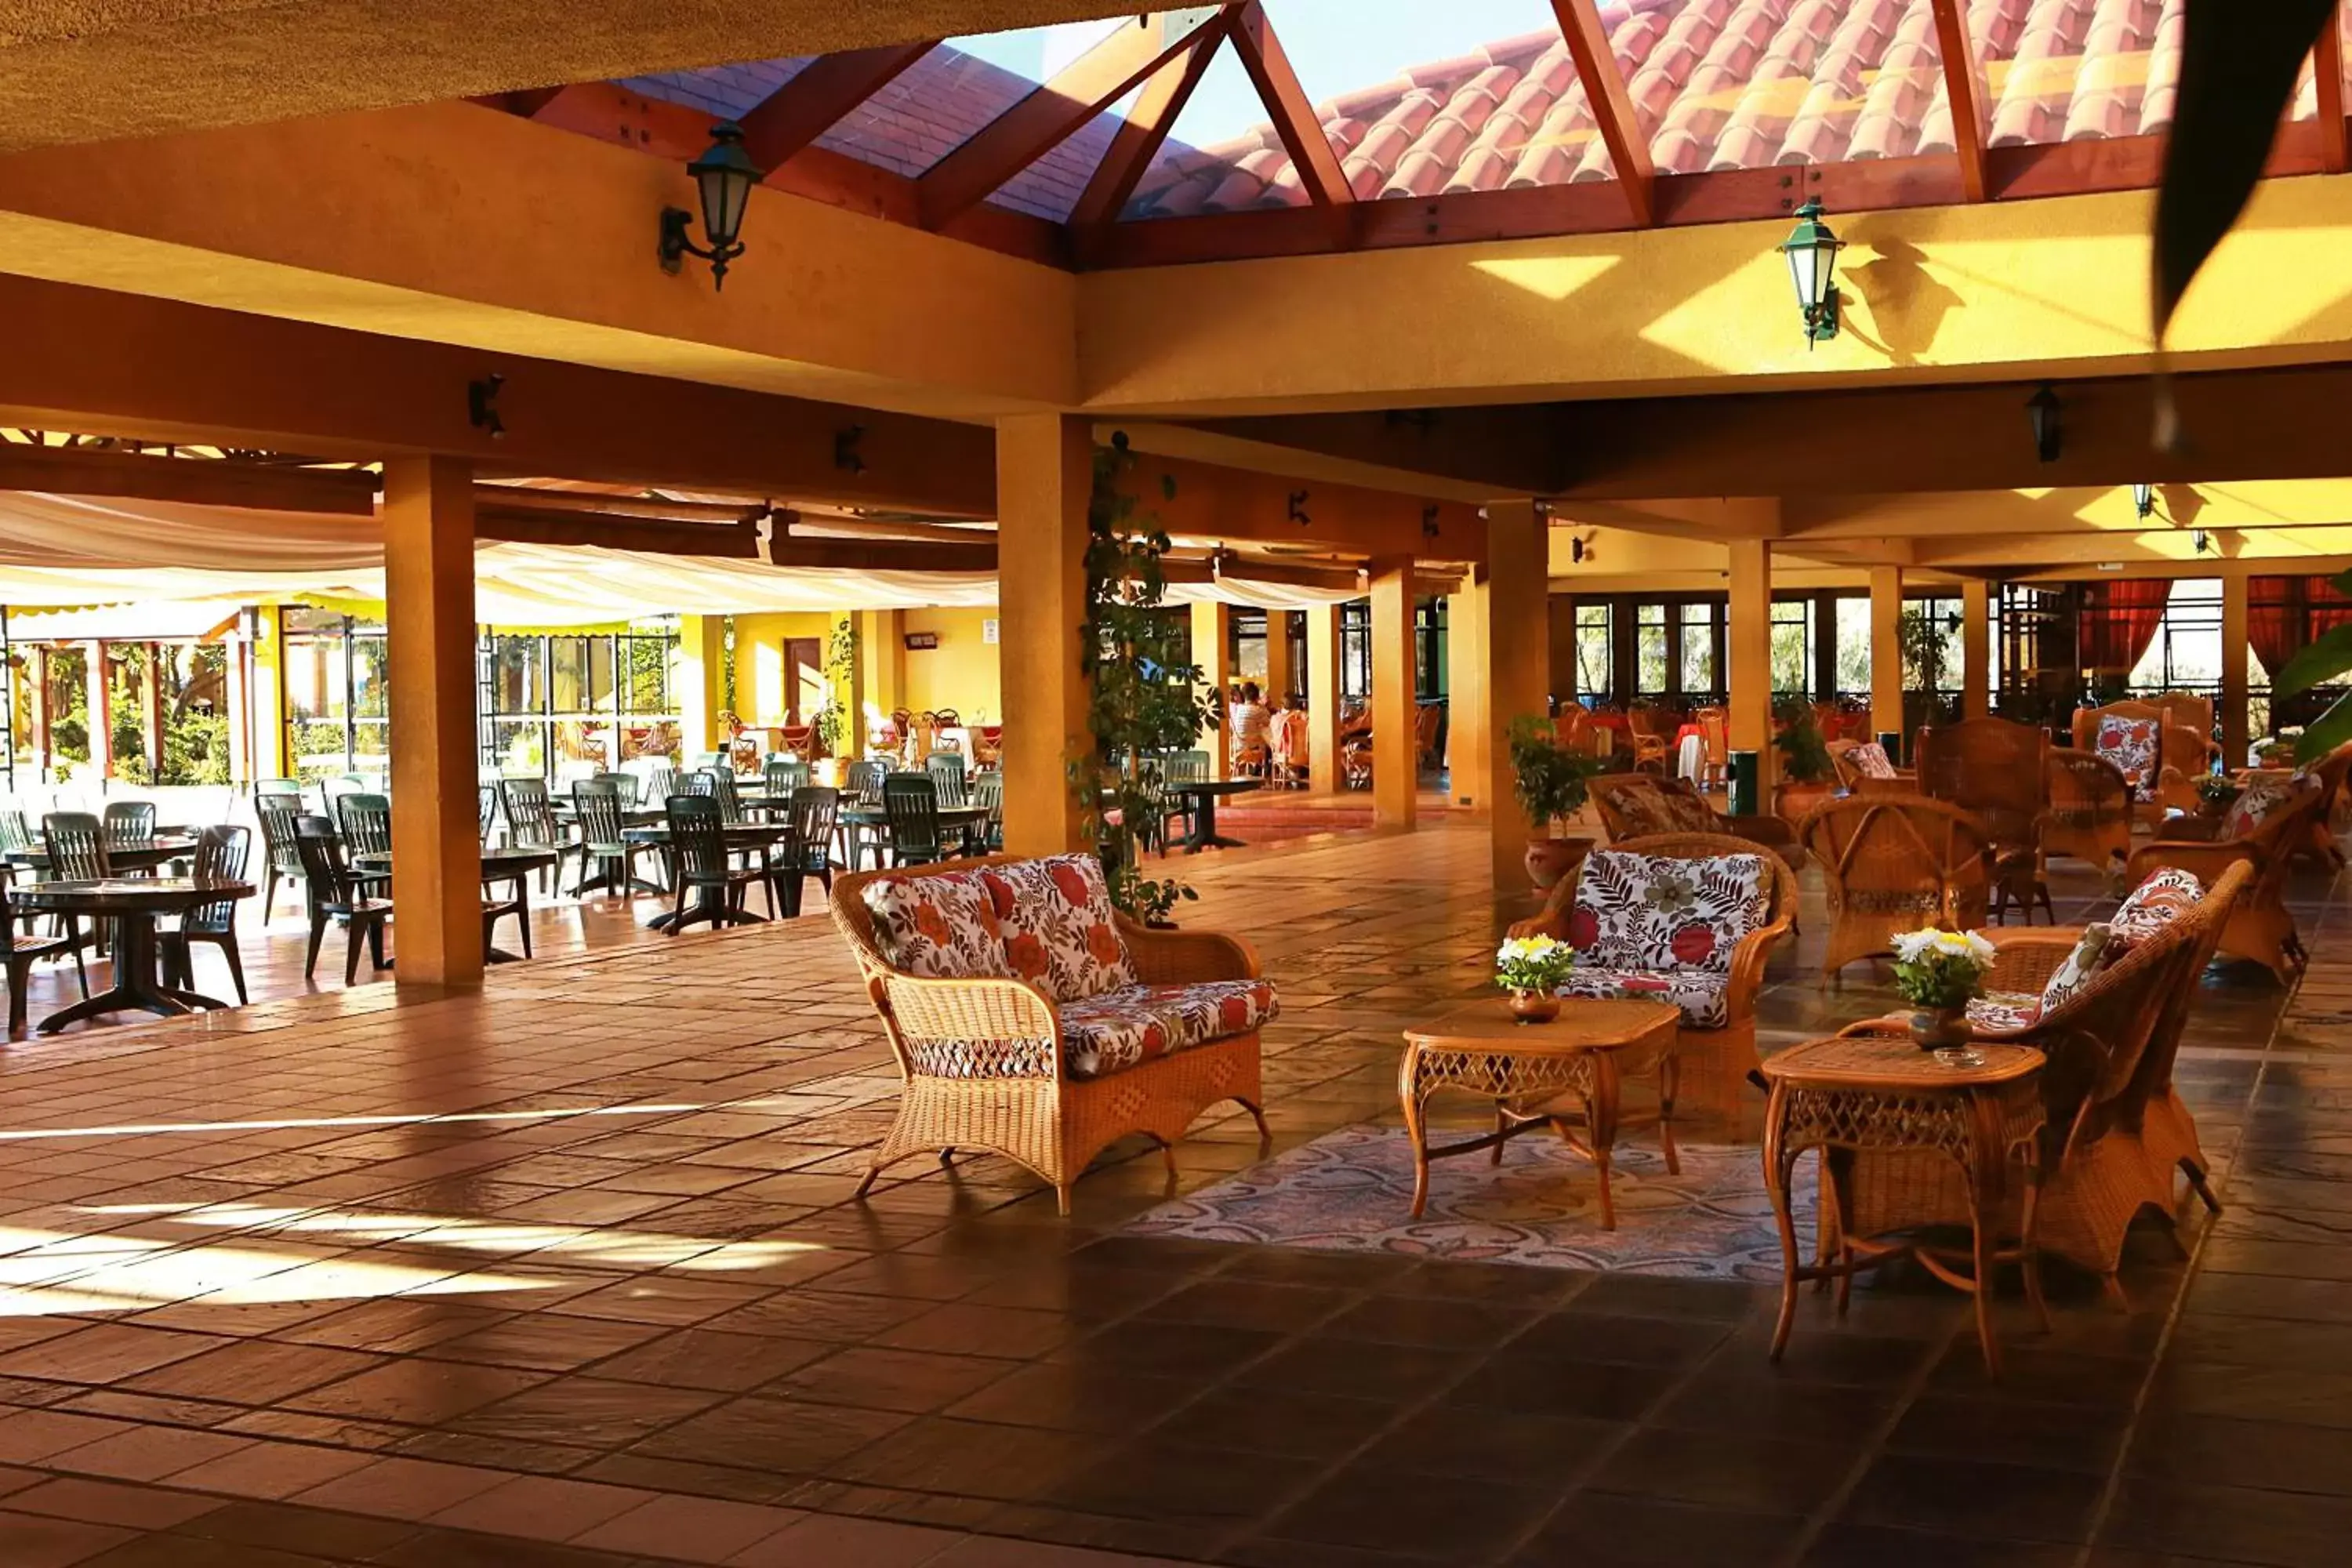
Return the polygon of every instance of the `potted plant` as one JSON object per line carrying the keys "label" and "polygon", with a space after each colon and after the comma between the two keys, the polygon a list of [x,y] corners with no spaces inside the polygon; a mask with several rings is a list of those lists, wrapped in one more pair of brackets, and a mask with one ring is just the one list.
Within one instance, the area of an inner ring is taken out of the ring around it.
{"label": "potted plant", "polygon": [[1982,979],[1996,957],[1992,944],[1979,933],[1947,931],[1932,928],[1893,935],[1897,992],[1916,1009],[1910,1020],[1911,1033],[1918,1046],[1956,1065],[1972,1065],[1966,1005],[1980,991]]}
{"label": "potted plant", "polygon": [[1514,796],[1538,835],[1529,841],[1524,862],[1538,890],[1548,891],[1576,869],[1595,844],[1590,835],[1554,836],[1552,826],[1578,815],[1589,800],[1589,779],[1603,768],[1601,759],[1560,747],[1547,719],[1524,714],[1510,722],[1507,742],[1514,779]]}
{"label": "potted plant", "polygon": [[2243,792],[2245,785],[2228,776],[2220,774],[2208,774],[2199,780],[2196,788],[2202,816],[2213,818],[2224,817]]}
{"label": "potted plant", "polygon": [[1496,984],[1510,994],[1510,1007],[1516,1021],[1523,1025],[1549,1022],[1561,1011],[1559,989],[1573,972],[1574,950],[1569,943],[1548,936],[1507,939],[1498,948],[1496,960]]}
{"label": "potted plant", "polygon": [[1797,822],[1815,806],[1836,793],[1833,765],[1810,703],[1793,703],[1773,742],[1779,754],[1779,782],[1774,794],[1774,812],[1787,821]]}

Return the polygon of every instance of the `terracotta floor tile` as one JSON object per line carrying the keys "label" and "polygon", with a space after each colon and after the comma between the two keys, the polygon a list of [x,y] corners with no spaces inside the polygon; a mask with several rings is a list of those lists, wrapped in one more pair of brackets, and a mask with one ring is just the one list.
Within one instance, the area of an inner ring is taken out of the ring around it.
{"label": "terracotta floor tile", "polygon": [[75,1478],[54,1480],[9,1496],[5,1504],[9,1510],[121,1527],[152,1530],[172,1528],[223,1507],[219,1500],[142,1486]]}
{"label": "terracotta floor tile", "polygon": [[0,1561],[12,1568],[71,1568],[111,1548],[138,1539],[134,1531],[67,1520],[45,1518],[0,1510]]}
{"label": "terracotta floor tile", "polygon": [[159,1480],[198,1465],[235,1455],[250,1445],[253,1439],[215,1433],[158,1426],[125,1432],[52,1457],[47,1462],[55,1468],[83,1474],[107,1476],[130,1480]]}
{"label": "terracotta floor tile", "polygon": [[635,1552],[698,1563],[719,1563],[808,1517],[799,1510],[706,1498],[660,1496],[568,1538],[573,1544],[614,1552]]}
{"label": "terracotta floor tile", "polygon": [[814,1515],[724,1560],[736,1568],[798,1568],[815,1563],[856,1563],[861,1568],[917,1568],[933,1562],[964,1537],[955,1532],[885,1521]]}
{"label": "terracotta floor tile", "polygon": [[363,1467],[289,1496],[301,1505],[408,1520],[421,1520],[512,1479],[507,1473],[471,1467],[454,1466],[395,1457],[377,1458]]}
{"label": "terracotta floor tile", "polygon": [[381,1365],[383,1357],[326,1347],[284,1343],[269,1340],[247,1340],[145,1373],[122,1385],[136,1390],[261,1405]]}
{"label": "terracotta floor tile", "polygon": [[373,1463],[371,1453],[258,1439],[236,1451],[176,1473],[171,1479],[175,1487],[249,1498],[274,1499],[289,1497]]}
{"label": "terracotta floor tile", "polygon": [[430,1516],[425,1522],[444,1527],[518,1535],[543,1541],[562,1541],[654,1500],[655,1494],[641,1489],[539,1476],[520,1477]]}
{"label": "terracotta floor tile", "polygon": [[341,1381],[294,1395],[282,1402],[289,1409],[312,1413],[423,1426],[444,1421],[545,1382],[544,1374],[482,1365],[408,1357],[390,1362]]}

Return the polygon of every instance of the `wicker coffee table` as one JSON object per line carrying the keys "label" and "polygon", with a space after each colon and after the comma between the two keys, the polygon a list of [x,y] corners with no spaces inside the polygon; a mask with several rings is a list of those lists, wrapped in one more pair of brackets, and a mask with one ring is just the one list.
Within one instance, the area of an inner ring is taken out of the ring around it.
{"label": "wicker coffee table", "polygon": [[[1602,1228],[1616,1227],[1611,1184],[1611,1152],[1621,1127],[1620,1082],[1623,1075],[1656,1073],[1659,1110],[1633,1124],[1656,1125],[1669,1173],[1680,1173],[1671,1123],[1675,1088],[1678,1008],[1666,1004],[1624,1000],[1567,999],[1556,1021],[1522,1026],[1500,995],[1457,1009],[1407,1033],[1398,1087],[1415,1159],[1415,1187],[1411,1214],[1417,1219],[1424,1210],[1432,1160],[1492,1149],[1492,1163],[1500,1164],[1502,1144],[1519,1134],[1549,1126],[1597,1169]],[[1497,1128],[1487,1135],[1435,1148],[1428,1144],[1425,1109],[1429,1096],[1440,1089],[1458,1089],[1493,1101]]]}
{"label": "wicker coffee table", "polygon": [[[1843,1314],[1854,1274],[1900,1257],[1913,1256],[1937,1278],[1974,1295],[1981,1349],[1989,1373],[1999,1377],[1999,1353],[1991,1321],[1992,1279],[1999,1265],[2020,1264],[2029,1301],[2047,1327],[2034,1242],[2035,1211],[2042,1165],[2039,1141],[2046,1120],[2040,1083],[2044,1054],[2030,1047],[1978,1041],[1979,1065],[1952,1067],[1919,1048],[1906,1033],[1864,1031],[1875,1026],[1859,1026],[1848,1034],[1796,1046],[1763,1063],[1769,1088],[1763,1143],[1764,1173],[1784,1253],[1783,1294],[1769,1359],[1779,1361],[1791,1328],[1800,1282],[1835,1279]],[[1966,1173],[1972,1245],[1965,1258],[1926,1245],[1914,1237],[1863,1237],[1847,1234],[1842,1217],[1853,1210],[1852,1171],[1856,1154],[1920,1152],[1951,1160]],[[1811,1266],[1801,1263],[1790,1208],[1793,1171],[1800,1153],[1816,1147],[1822,1151],[1820,1257]],[[2012,1172],[2024,1184],[2015,1237],[2002,1237]]]}

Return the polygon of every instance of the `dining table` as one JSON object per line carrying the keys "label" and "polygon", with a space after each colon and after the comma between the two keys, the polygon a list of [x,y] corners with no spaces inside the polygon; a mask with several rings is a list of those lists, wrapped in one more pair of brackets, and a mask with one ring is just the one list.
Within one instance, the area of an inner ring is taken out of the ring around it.
{"label": "dining table", "polygon": [[[992,808],[978,804],[952,805],[940,804],[936,808],[937,818],[943,835],[961,835],[969,851],[972,831],[985,826],[992,816]],[[888,829],[887,809],[879,803],[844,803],[838,808],[837,821],[846,827]]]}
{"label": "dining table", "polygon": [[112,981],[108,989],[49,1015],[38,1025],[38,1033],[51,1034],[71,1023],[118,1012],[141,1011],[166,1017],[228,1005],[217,999],[163,984],[159,977],[156,920],[164,915],[186,915],[210,903],[252,897],[255,889],[250,882],[224,879],[109,877],[98,879],[38,881],[10,889],[6,897],[13,909],[110,923],[113,934]]}
{"label": "dining table", "polygon": [[[731,854],[739,852],[768,852],[772,859],[775,849],[794,840],[795,833],[789,824],[744,821],[720,825],[722,845]],[[625,828],[625,837],[628,841],[655,848],[664,858],[674,889],[677,876],[671,827],[667,822]],[[649,929],[667,931],[680,921],[680,912],[675,910],[664,912],[646,923]]]}
{"label": "dining table", "polygon": [[1261,789],[1263,781],[1254,778],[1174,782],[1165,785],[1168,795],[1186,796],[1192,804],[1188,832],[1181,842],[1187,854],[1197,854],[1210,847],[1242,847],[1244,842],[1219,834],[1217,827],[1216,809],[1218,801]]}
{"label": "dining table", "polygon": [[[197,840],[195,835],[184,833],[160,834],[147,840],[106,847],[106,865],[112,873],[150,870],[194,857]],[[51,865],[46,846],[37,844],[5,852],[5,859],[13,867],[45,874]]]}
{"label": "dining table", "polygon": [[[479,852],[482,882],[486,883],[504,881],[511,883],[520,909],[520,919],[527,924],[530,919],[529,878],[538,871],[559,867],[564,849],[552,846],[484,847]],[[354,868],[388,875],[393,868],[394,854],[388,850],[359,852],[351,858]],[[521,955],[492,945],[485,949],[486,963],[520,963]]]}

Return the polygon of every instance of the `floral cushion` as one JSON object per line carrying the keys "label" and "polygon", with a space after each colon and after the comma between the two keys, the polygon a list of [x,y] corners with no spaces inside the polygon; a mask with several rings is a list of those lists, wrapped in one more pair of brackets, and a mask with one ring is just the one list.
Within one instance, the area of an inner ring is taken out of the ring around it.
{"label": "floral cushion", "polygon": [[1862,777],[1884,780],[1896,779],[1899,775],[1883,744],[1874,741],[1860,743],[1853,747],[1847,754],[1849,763]]}
{"label": "floral cushion", "polygon": [[1692,971],[1727,975],[1733,952],[1742,939],[1767,922],[1771,888],[1761,855],[1684,858],[1604,849],[1592,851],[1583,864],[1567,933],[1583,963],[1602,971],[1667,973]]}
{"label": "floral cushion", "polygon": [[2127,945],[2145,941],[2195,907],[2204,897],[2203,884],[2193,873],[2178,868],[2161,868],[2153,872],[2124,900],[2106,925],[2113,935]]}
{"label": "floral cushion", "polygon": [[877,944],[890,967],[908,974],[929,978],[1001,977],[1011,974],[1001,937],[998,915],[974,873],[883,878],[865,886],[863,899],[874,920]]}
{"label": "floral cushion", "polygon": [[1611,795],[1611,806],[1622,837],[1636,837],[1687,830],[1667,794],[1652,782],[1644,781],[1618,788]]}
{"label": "floral cushion", "polygon": [[1973,1032],[1983,1034],[2001,1034],[2021,1032],[2038,1023],[2042,1012],[2042,999],[2029,993],[1989,993],[1971,999],[1966,1005],[1966,1015]]}
{"label": "floral cushion", "polygon": [[1135,985],[1136,978],[1130,955],[1117,929],[1108,889],[1098,859],[1089,854],[1072,854],[991,866],[976,873],[1003,931],[1003,959],[1012,974],[1037,984],[1056,1003],[1074,1002]]}
{"label": "floral cushion", "polygon": [[1070,1076],[1083,1079],[1106,1076],[1154,1058],[1254,1031],[1279,1014],[1273,984],[1261,979],[1151,986],[1133,985],[1061,1006],[1058,1012]]}
{"label": "floral cushion", "polygon": [[2138,798],[2149,798],[2158,781],[2159,735],[2157,721],[2106,715],[2099,720],[2095,744],[2097,754],[2117,767]]}
{"label": "floral cushion", "polygon": [[1722,1028],[1728,1021],[1728,974],[1689,969],[1662,973],[1588,968],[1580,965],[1559,987],[1561,995],[1590,998],[1652,1000],[1672,1004],[1681,1009],[1683,1027]]}
{"label": "floral cushion", "polygon": [[2110,924],[2095,923],[2084,927],[2074,949],[2048,978],[2039,1000],[2041,1012],[2046,1015],[2072,998],[2097,974],[2116,962],[2133,945],[2129,941],[2116,938]]}
{"label": "floral cushion", "polygon": [[2219,831],[2221,840],[2233,840],[2250,836],[2274,814],[2295,801],[2308,790],[2316,790],[2319,781],[2309,775],[2298,773],[2284,778],[2260,778],[2250,784],[2226,815]]}

